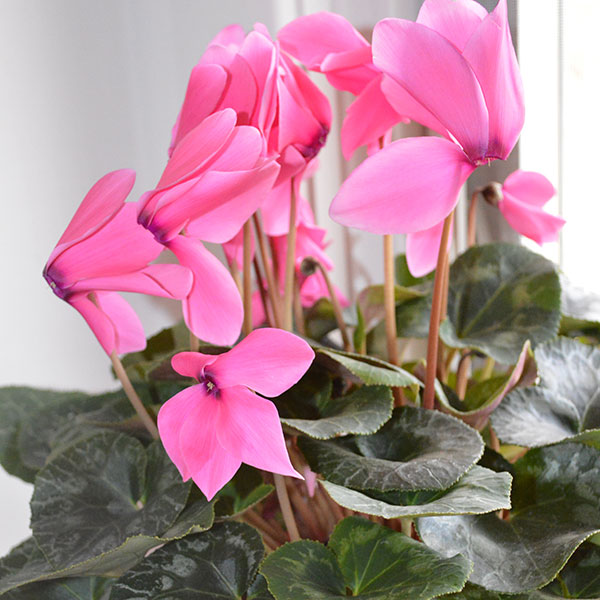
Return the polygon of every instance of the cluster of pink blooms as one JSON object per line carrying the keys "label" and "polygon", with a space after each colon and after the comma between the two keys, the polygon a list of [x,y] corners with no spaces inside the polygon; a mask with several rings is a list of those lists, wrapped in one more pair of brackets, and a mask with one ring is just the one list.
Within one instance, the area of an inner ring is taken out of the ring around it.
{"label": "cluster of pink blooms", "polygon": [[[477,167],[508,156],[517,141],[524,119],[522,86],[508,26],[505,0],[489,15],[475,0],[425,0],[416,22],[387,18],[376,25],[371,46],[342,16],[321,12],[297,19],[281,30],[275,41],[261,24],[248,34],[235,25],[218,33],[191,74],[185,98],[173,130],[168,163],[155,188],[135,202],[125,202],[136,177],[130,169],[112,172],[100,179],[86,196],[49,259],[43,274],[55,293],[80,312],[109,356],[145,348],[145,335],[138,317],[118,292],[136,292],[181,300],[186,324],[195,337],[214,344],[231,345],[239,338],[244,308],[231,272],[203,245],[207,242],[222,244],[229,263],[241,265],[242,227],[258,210],[277,265],[285,264],[292,194],[297,198],[296,266],[302,305],[309,306],[328,292],[321,272],[305,276],[299,270],[304,257],[316,257],[328,271],[334,266],[325,253],[325,230],[317,227],[309,204],[300,194],[302,180],[312,175],[332,122],[329,101],[292,57],[312,70],[323,72],[333,86],[356,95],[342,127],[342,149],[348,159],[359,146],[366,146],[370,157],[350,175],[331,204],[331,217],[342,224],[382,234],[408,233],[407,252],[410,269],[417,275],[430,271],[436,263],[443,220],[455,207],[461,186]],[[275,405],[260,396],[275,397],[293,385],[309,367],[314,355],[307,343],[288,332],[267,328],[254,331],[227,353],[216,356],[185,352],[173,357],[174,370],[199,382],[170,399],[159,412],[158,426],[165,449],[185,479],[192,478],[210,499],[232,476],[242,462],[280,474],[299,476],[290,464]],[[541,210],[555,190],[540,174],[517,172],[507,179],[498,206],[512,227],[541,243],[555,239],[563,222]],[[441,135],[390,141],[393,125],[414,119]],[[176,256],[178,264],[152,263],[166,248]],[[278,285],[283,285],[284,270],[278,269]]]}

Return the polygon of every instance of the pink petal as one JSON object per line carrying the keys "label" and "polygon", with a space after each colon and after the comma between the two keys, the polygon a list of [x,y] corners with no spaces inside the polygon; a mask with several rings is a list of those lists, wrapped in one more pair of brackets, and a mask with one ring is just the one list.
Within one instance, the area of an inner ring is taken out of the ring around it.
{"label": "pink petal", "polygon": [[243,27],[237,24],[233,24],[224,28],[210,41],[209,46],[216,45],[221,45],[226,47],[237,48],[244,42],[245,34]]}
{"label": "pink petal", "polygon": [[[207,394],[201,385],[191,387],[194,391],[193,401],[189,403],[183,401],[179,407],[174,408],[173,422],[177,419],[178,415],[184,419],[179,432],[179,455],[184,463],[184,467],[180,471],[185,479],[191,477],[209,500],[231,479],[241,464],[240,458],[230,452],[219,443],[218,436],[220,431],[227,427],[226,419],[227,415],[224,409],[224,403],[213,394]],[[176,438],[176,428],[172,437]]]}
{"label": "pink petal", "polygon": [[428,229],[445,218],[456,205],[458,193],[463,184],[475,168],[456,144],[440,138],[430,137],[406,138],[394,142],[362,163],[345,181],[331,204],[330,215],[336,222],[379,234],[408,233]]}
{"label": "pink petal", "polygon": [[362,91],[372,80],[380,75],[380,71],[373,65],[371,47],[367,46],[354,50],[332,54],[326,57],[321,66],[322,70],[326,75],[328,82],[337,89],[348,91],[356,95],[360,94]]}
{"label": "pink petal", "polygon": [[69,246],[54,258],[48,268],[53,279],[64,288],[81,279],[116,276],[141,269],[158,256],[163,249],[150,232],[136,222],[137,205],[133,203],[125,203],[114,217],[87,237]]}
{"label": "pink petal", "polygon": [[[243,228],[238,231],[236,235],[222,245],[229,266],[235,262],[239,270],[243,270]],[[254,233],[252,233],[252,256],[254,256]]]}
{"label": "pink petal", "polygon": [[508,176],[503,185],[502,190],[520,201],[534,206],[541,207],[545,205],[550,199],[556,195],[556,190],[549,180],[544,176],[536,172],[517,170]]}
{"label": "pink petal", "polygon": [[295,471],[290,461],[286,447],[281,425],[276,407],[272,402],[258,396],[243,386],[234,386],[220,390],[224,426],[217,430],[217,437],[221,445],[233,455],[240,457],[243,462],[259,469],[302,479],[301,475]]}
{"label": "pink petal", "polygon": [[[442,220],[431,228],[421,231],[407,234],[406,253],[406,257],[410,273],[415,277],[420,277],[424,276],[432,271],[436,268],[444,222]],[[452,238],[452,233],[447,244],[450,248]]]}
{"label": "pink petal", "polygon": [[523,126],[525,113],[522,81],[512,41],[507,17],[506,0],[499,0],[495,10],[486,17],[468,42],[463,52],[463,56],[470,64],[481,86],[489,115],[489,144],[486,156],[506,159],[515,145]]}
{"label": "pink petal", "polygon": [[193,286],[188,297],[182,302],[185,322],[193,333],[201,340],[218,345],[229,345],[234,343],[239,335],[243,319],[243,306],[237,286],[225,266],[196,239],[184,236],[177,236],[167,244],[177,257],[180,263],[190,269],[194,276]]}
{"label": "pink petal", "polygon": [[498,207],[510,225],[519,233],[533,240],[541,245],[544,243],[557,241],[561,230],[565,223],[565,219],[548,214],[538,207],[525,203],[505,191],[503,194],[503,200],[499,202]]}
{"label": "pink petal", "polygon": [[330,12],[319,12],[297,18],[282,28],[277,36],[282,48],[301,62],[310,70],[320,70],[321,64],[329,54],[365,48],[370,46],[364,37],[343,16]]}
{"label": "pink petal", "polygon": [[108,318],[112,322],[115,333],[116,350],[118,354],[122,354],[140,351],[146,348],[146,337],[142,324],[134,310],[128,302],[117,293],[109,292],[96,292],[95,297],[96,302],[99,308]]}
{"label": "pink petal", "polygon": [[207,369],[220,389],[241,385],[247,386],[261,394],[270,397],[278,396],[299,380],[309,367],[314,357],[314,352],[305,341],[291,333],[276,328],[266,328],[253,331],[230,351],[218,356],[217,360]]}
{"label": "pink petal", "polygon": [[316,489],[317,479],[317,474],[310,470],[310,469],[307,465],[303,470],[304,480],[305,478],[305,483],[309,497],[313,497]]}
{"label": "pink petal", "polygon": [[[472,161],[485,156],[488,145],[488,115],[481,88],[470,66],[453,44],[437,32],[421,24],[399,19],[384,19],[375,26],[373,38],[373,58],[375,65],[399,84],[434,116],[457,140]],[[394,105],[395,109],[412,119],[417,120],[415,116]]]}
{"label": "pink petal", "polygon": [[219,65],[197,65],[192,70],[185,97],[178,119],[173,131],[172,142],[169,151],[170,156],[174,148],[192,129],[198,125],[215,110],[223,95],[227,80],[227,74],[224,68]]}
{"label": "pink petal", "polygon": [[267,138],[274,120],[277,108],[276,84],[277,76],[277,65],[278,51],[276,45],[270,38],[256,31],[249,33],[240,49],[240,55],[246,60],[253,72],[258,88],[257,106],[251,124],[257,126]]}
{"label": "pink petal", "polygon": [[192,273],[188,268],[173,264],[153,264],[141,270],[126,274],[86,279],[77,282],[69,288],[70,292],[102,290],[103,291],[113,291],[132,292],[176,299],[184,299],[188,294],[191,288],[193,280]]}
{"label": "pink petal", "polygon": [[331,110],[327,98],[301,69],[283,56],[281,66],[283,74],[278,81],[279,105],[279,136],[278,147],[280,151],[289,145],[294,145],[301,151],[302,155],[309,159],[316,155],[323,144],[331,123]]}
{"label": "pink petal", "polygon": [[170,186],[186,177],[191,176],[201,168],[204,162],[211,158],[225,143],[232,133],[236,124],[237,116],[233,109],[227,108],[208,117],[187,134],[177,145],[161,177],[156,189],[161,189]]}
{"label": "pink petal", "polygon": [[205,366],[214,362],[218,356],[214,355],[208,355],[197,352],[180,352],[172,357],[171,362],[173,369],[179,374],[199,380],[203,376]]}
{"label": "pink petal", "polygon": [[107,293],[97,292],[94,296],[94,302],[86,294],[75,294],[66,299],[84,318],[108,356],[115,350],[120,354],[142,350],[146,347],[146,340],[142,325],[135,312],[127,302],[117,294],[112,292]]}
{"label": "pink petal", "polygon": [[[203,189],[202,200],[206,207],[213,205],[209,210],[199,214],[199,207],[190,208],[188,213],[192,221],[185,227],[188,234],[208,242],[223,243],[233,238],[243,225],[260,206],[271,190],[279,170],[279,165],[274,162],[268,162],[262,166],[249,171],[226,173],[210,172],[206,174],[201,183]],[[183,211],[186,205],[182,204],[179,208]]]}
{"label": "pink petal", "polygon": [[114,325],[104,312],[84,294],[74,294],[67,299],[67,302],[77,310],[83,317],[107,355],[110,355],[116,348],[116,337]]}
{"label": "pink petal", "polygon": [[186,462],[180,448],[180,437],[182,427],[198,402],[203,402],[205,394],[201,385],[195,385],[185,389],[178,393],[161,406],[157,418],[157,424],[161,441],[167,454],[179,471],[184,480],[189,479],[191,475],[187,467]]}
{"label": "pink petal", "polygon": [[[292,179],[287,179],[275,185],[264,200],[261,210],[264,231],[270,236],[278,236],[287,234],[289,227]],[[301,177],[296,177],[293,181],[296,191],[296,197],[299,197],[299,190],[301,181]]]}
{"label": "pink petal", "polygon": [[95,183],[86,195],[59,241],[57,245],[65,244],[87,235],[104,223],[118,211],[127,197],[135,182],[135,171],[128,169],[123,169],[108,173]]}
{"label": "pink petal", "polygon": [[348,109],[342,126],[341,135],[342,149],[344,157],[349,160],[356,149],[363,145],[367,145],[378,142],[379,138],[384,137],[393,126],[400,122],[402,118],[388,102],[381,89],[381,75],[372,80]]}
{"label": "pink petal", "polygon": [[488,13],[482,5],[472,0],[425,0],[418,14],[417,22],[437,31],[456,46],[461,53],[469,39]]}

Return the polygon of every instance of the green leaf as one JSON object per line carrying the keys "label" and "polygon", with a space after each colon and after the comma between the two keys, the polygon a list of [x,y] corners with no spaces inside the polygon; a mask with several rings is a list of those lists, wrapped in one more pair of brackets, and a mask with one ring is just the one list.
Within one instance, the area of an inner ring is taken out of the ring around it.
{"label": "green leaf", "polygon": [[[538,347],[534,353],[541,381],[539,385],[512,391],[492,415],[491,424],[501,440],[505,443],[533,447],[554,443],[580,434],[586,430],[600,428],[600,349],[568,338],[560,338]],[[592,436],[600,437],[600,431]]]}
{"label": "green leaf", "polygon": [[478,432],[455,418],[438,412],[405,406],[394,410],[392,418],[374,435],[325,441],[301,438],[298,443],[312,470],[323,475],[328,480],[341,486],[364,490],[410,490],[444,489],[454,484],[469,469],[476,463],[483,453],[483,442]]}
{"label": "green leaf", "polygon": [[395,258],[395,279],[397,284],[401,286],[410,287],[421,285],[426,282],[434,279],[434,271],[423,277],[414,277],[410,272],[405,254],[398,254]]}
{"label": "green leaf", "polygon": [[281,417],[295,419],[316,419],[320,417],[320,407],[324,406],[332,395],[333,387],[332,377],[328,371],[315,360],[309,369],[297,383],[281,395],[273,399]]}
{"label": "green leaf", "polygon": [[562,317],[560,327],[560,331],[561,335],[568,335],[573,337],[582,335],[595,337],[596,339],[600,338],[600,296],[594,293],[589,292],[574,285],[562,274],[560,279],[562,288],[561,303]]}
{"label": "green leaf", "polygon": [[8,592],[2,596],[3,600],[30,600],[34,599],[53,600],[108,600],[112,579],[101,578],[97,577],[80,577],[78,578],[67,578],[54,580],[45,582],[33,583]]}
{"label": "green leaf", "polygon": [[356,306],[357,320],[357,324],[354,330],[353,335],[353,345],[357,352],[362,354],[366,354],[366,325],[364,316],[359,303],[357,301]]}
{"label": "green leaf", "polygon": [[217,499],[215,506],[215,512],[217,517],[235,517],[264,499],[274,490],[274,486],[264,483],[263,479],[259,471],[245,464],[243,464],[232,479],[218,492]]}
{"label": "green leaf", "polygon": [[263,575],[259,573],[255,580],[249,588],[247,596],[247,600],[274,600],[274,598],[268,589],[266,580]]}
{"label": "green leaf", "polygon": [[518,360],[512,369],[506,374],[478,382],[469,388],[462,403],[458,400],[452,390],[447,390],[440,386],[436,387],[437,399],[447,412],[462,419],[478,429],[484,425],[492,412],[498,407],[505,397],[518,383],[523,375],[530,348],[528,340],[524,345]]}
{"label": "green leaf", "polygon": [[322,408],[320,419],[281,419],[284,424],[310,437],[318,439],[325,439],[352,434],[369,434],[375,432],[391,418],[394,400],[390,388],[383,386],[363,386],[350,394],[327,401]]}
{"label": "green leaf", "polygon": [[314,340],[320,341],[330,332],[338,327],[331,301],[327,298],[321,298],[311,307],[305,313],[305,319],[306,333],[308,337]]}
{"label": "green leaf", "polygon": [[53,405],[69,400],[74,401],[85,398],[84,394],[77,392],[61,392],[23,387],[5,387],[0,389],[0,462],[7,472],[28,482],[32,482],[38,469],[28,465],[23,461],[19,446],[19,436],[25,423],[36,416],[38,412],[48,405]]}
{"label": "green leaf", "polygon": [[269,588],[277,600],[331,600],[350,596],[375,600],[428,600],[437,595],[459,590],[464,586],[470,569],[470,562],[459,556],[446,559],[405,535],[358,517],[350,517],[337,524],[327,547],[316,542],[302,541],[284,545],[265,559],[260,570],[267,580]]}
{"label": "green leaf", "polygon": [[260,536],[256,530],[244,523],[228,522],[216,525],[209,531],[173,542],[154,552],[125,574],[113,586],[109,600],[141,600],[146,599],[153,600],[173,598],[191,600],[212,600],[218,598],[240,600],[253,580],[264,554],[264,548]]}
{"label": "green leaf", "polygon": [[440,334],[445,343],[452,347],[478,349],[501,363],[512,364],[517,361],[524,343],[529,340],[534,348],[541,343],[556,336],[560,314],[560,284],[554,265],[546,259],[520,246],[499,243],[473,247],[458,258],[451,267],[448,301],[448,318],[440,327]]}
{"label": "green leaf", "polygon": [[460,553],[472,560],[475,566],[470,581],[488,589],[506,593],[518,593],[538,588],[553,580],[572,554],[582,542],[600,530],[600,451],[582,444],[564,443],[531,450],[514,465],[515,471],[513,486],[513,510],[509,521],[500,520],[495,514],[476,516],[427,517],[417,520],[419,533],[427,545],[447,556]]}
{"label": "green leaf", "polygon": [[557,596],[547,593],[542,590],[536,590],[522,594],[506,594],[490,591],[482,587],[467,583],[464,589],[458,593],[440,597],[439,600],[556,600]]}
{"label": "green leaf", "polygon": [[336,503],[351,510],[388,519],[404,517],[413,518],[423,516],[467,514],[482,514],[510,507],[511,476],[507,473],[497,473],[475,465],[457,483],[445,490],[434,492],[430,491],[410,492],[361,492],[340,486],[327,481],[320,482]]}
{"label": "green leaf", "polygon": [[374,357],[339,351],[321,347],[317,347],[316,352],[332,359],[340,364],[352,374],[366,385],[384,385],[392,387],[400,387],[413,385],[417,384],[422,385],[420,381],[411,374],[401,368]]}
{"label": "green leaf", "polygon": [[586,542],[580,546],[565,566],[557,578],[542,590],[553,594],[552,598],[557,597],[589,599],[596,599],[600,597],[600,547]]}
{"label": "green leaf", "polygon": [[182,482],[179,473],[157,441],[146,450],[139,441],[126,435],[104,432],[73,445],[57,456],[38,473],[31,503],[32,516],[31,525],[35,539],[46,556],[57,570],[94,558],[121,545],[130,537],[136,535],[156,536],[167,530],[184,508],[191,484]]}
{"label": "green leaf", "polygon": [[214,519],[213,508],[204,498],[194,502],[185,509],[170,528],[159,536],[134,535],[119,546],[95,558],[57,570],[51,565],[32,538],[17,547],[6,557],[0,561],[0,595],[9,590],[17,590],[33,582],[85,575],[105,575],[118,576],[135,564],[150,550],[163,544],[210,528]]}

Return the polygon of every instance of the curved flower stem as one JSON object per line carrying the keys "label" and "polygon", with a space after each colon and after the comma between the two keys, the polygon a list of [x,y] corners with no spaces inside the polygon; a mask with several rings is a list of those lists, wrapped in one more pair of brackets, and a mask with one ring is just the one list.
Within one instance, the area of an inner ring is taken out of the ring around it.
{"label": "curved flower stem", "polygon": [[433,409],[434,405],[435,391],[434,387],[437,367],[440,317],[443,302],[444,280],[444,264],[447,258],[449,237],[454,214],[454,210],[445,218],[435,274],[433,297],[429,329],[428,342],[425,387],[423,398],[423,407],[427,409]]}
{"label": "curved flower stem", "polygon": [[291,542],[300,540],[300,536],[296,522],[293,513],[286,487],[285,481],[283,476],[279,474],[273,474],[276,491],[283,517]]}
{"label": "curved flower stem", "polygon": [[[448,253],[446,253],[443,269],[443,282],[439,323],[441,324],[447,316],[447,306],[449,282],[449,266],[450,266]],[[445,347],[441,339],[438,343],[438,357],[437,374],[440,380],[446,383],[447,375],[447,371],[444,358],[444,353]]]}
{"label": "curved flower stem", "polygon": [[260,296],[267,322],[268,322],[270,327],[275,327],[274,319],[271,308],[267,300],[267,295],[265,287],[264,282],[260,269],[259,263],[257,258],[255,255],[253,262],[254,270]]}
{"label": "curved flower stem", "polygon": [[352,344],[343,318],[342,309],[327,271],[323,264],[316,258],[311,256],[309,260],[319,269],[324,278],[329,295],[331,300],[335,318],[341,333],[344,349],[347,353],[352,350]]}
{"label": "curved flower stem", "polygon": [[399,358],[397,342],[397,332],[395,306],[395,280],[394,265],[393,242],[393,235],[383,235],[384,249],[384,297],[385,319],[388,360],[391,364],[399,365]]}
{"label": "curved flower stem", "polygon": [[250,219],[243,225],[243,304],[244,308],[243,333],[247,336],[252,330],[252,279],[251,275],[252,261],[252,227]]}
{"label": "curved flower stem", "polygon": [[478,197],[480,192],[480,188],[474,191],[471,197],[468,213],[467,240],[467,248],[470,248],[476,244],[476,213]]}
{"label": "curved flower stem", "polygon": [[301,336],[306,336],[306,328],[304,318],[303,309],[301,301],[300,290],[298,278],[295,278],[294,291],[293,307],[294,311],[294,318],[296,327]]}
{"label": "curved flower stem", "polygon": [[194,352],[198,352],[200,347],[200,342],[198,337],[190,331],[189,334],[189,339],[190,351]]}
{"label": "curved flower stem", "polygon": [[297,211],[294,178],[292,178],[291,183],[290,215],[287,239],[287,246],[285,272],[284,301],[283,310],[283,330],[292,331],[292,306],[294,290],[295,266],[296,242],[296,215]]}
{"label": "curved flower stem", "polygon": [[253,217],[259,251],[263,268],[267,281],[267,291],[272,308],[275,327],[282,327],[280,307],[280,298],[277,285],[271,263],[270,263],[266,237],[260,221],[256,212]]}
{"label": "curved flower stem", "polygon": [[110,356],[114,371],[121,383],[124,391],[142,422],[150,434],[154,439],[158,439],[159,435],[157,427],[154,421],[147,412],[129,379],[115,349]]}

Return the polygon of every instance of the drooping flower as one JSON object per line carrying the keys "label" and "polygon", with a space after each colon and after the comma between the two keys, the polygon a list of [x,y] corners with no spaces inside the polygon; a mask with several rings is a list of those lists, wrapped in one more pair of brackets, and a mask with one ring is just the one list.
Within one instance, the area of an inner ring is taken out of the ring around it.
{"label": "drooping flower", "polygon": [[278,42],[272,40],[264,25],[258,24],[247,36],[240,26],[228,26],[213,39],[197,66],[193,69],[182,108],[173,131],[171,147],[172,152],[185,136],[205,118],[214,112],[228,107],[236,111],[238,125],[252,125],[262,133],[265,141],[265,155],[276,159],[281,167],[278,177],[263,207],[263,220],[265,229],[269,234],[278,235],[288,230],[292,179],[298,188],[304,172],[324,144],[331,125],[331,109],[325,96],[300,68],[280,50]]}
{"label": "drooping flower", "polygon": [[484,189],[482,193],[486,199],[496,205],[513,229],[541,245],[545,243],[557,241],[560,232],[566,221],[543,210],[543,206],[556,194],[556,190],[546,177],[536,172],[518,170],[509,175],[501,187],[497,184]]}
{"label": "drooping flower", "polygon": [[177,299],[185,298],[192,284],[192,273],[185,267],[168,264],[150,264],[164,249],[136,220],[136,203],[124,203],[135,182],[135,172],[125,169],[109,173],[100,179],[88,192],[48,260],[43,275],[55,294],[79,311],[94,333],[107,354],[132,352],[145,348],[146,340],[142,325],[132,308],[116,291],[135,292]]}
{"label": "drooping flower", "polygon": [[[541,245],[558,239],[559,232],[565,224],[565,220],[544,211],[543,206],[557,193],[548,179],[539,173],[517,170],[507,177],[503,185],[496,182],[491,183],[481,191],[484,198],[499,209],[513,229]],[[415,276],[423,276],[435,268],[441,239],[443,222],[441,222],[432,228],[407,235],[406,253],[407,261],[411,273]]]}
{"label": "drooping flower", "polygon": [[342,151],[345,158],[349,159],[357,148],[366,144],[370,153],[379,149],[379,140],[390,136],[392,127],[400,122],[407,122],[406,118],[396,112],[381,90],[382,72],[373,64],[371,47],[367,40],[341,15],[328,12],[321,12],[299,17],[282,28],[277,35],[282,48],[305,65],[308,69],[325,74],[330,84],[337,89],[350,92],[358,97],[348,108],[341,132]]}
{"label": "drooping flower", "polygon": [[192,332],[201,339],[216,344],[232,344],[239,335],[243,318],[243,306],[237,287],[225,266],[205,248],[202,242],[224,243],[234,236],[257,209],[271,189],[279,171],[279,165],[273,160],[265,157],[264,140],[259,130],[251,126],[236,126],[237,116],[233,109],[229,108],[210,115],[186,135],[176,146],[156,188],[142,197],[139,202],[139,222],[152,233],[158,242],[173,251],[181,264],[189,268],[193,274],[193,283],[189,293],[183,302],[184,319]]}
{"label": "drooping flower", "polygon": [[294,477],[303,478],[294,469],[289,459],[276,407],[272,402],[254,393],[269,397],[278,396],[299,380],[309,367],[315,354],[305,341],[283,330],[266,328],[255,330],[230,351],[220,355],[206,355],[195,352],[182,352],[173,357],[172,366],[178,373],[195,379],[198,383],[178,393],[163,405],[158,415],[158,426],[161,439],[167,453],[179,470],[184,480],[193,479],[209,500],[232,478],[242,462],[260,469]]}
{"label": "drooping flower", "polygon": [[460,189],[468,177],[478,166],[496,159],[506,159],[517,141],[524,119],[522,84],[507,20],[506,0],[500,0],[494,11],[488,14],[475,0],[425,0],[417,23],[399,19],[385,19],[376,25],[373,37],[373,63],[386,74],[381,86],[392,106],[400,113],[440,133],[443,137],[406,138],[394,142],[359,166],[344,183],[331,206],[330,215],[339,223],[381,234],[422,232],[438,226],[455,207]]}

